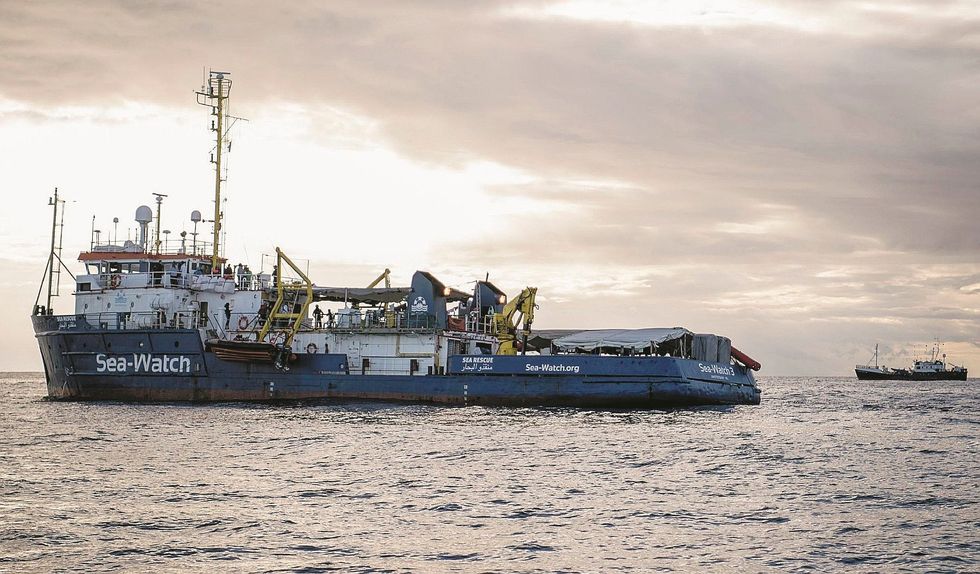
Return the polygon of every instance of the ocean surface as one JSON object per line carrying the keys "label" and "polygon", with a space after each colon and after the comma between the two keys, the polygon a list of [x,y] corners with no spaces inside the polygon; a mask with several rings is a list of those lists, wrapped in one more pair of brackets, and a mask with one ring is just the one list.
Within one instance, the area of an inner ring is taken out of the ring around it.
{"label": "ocean surface", "polygon": [[867,382],[841,378],[761,378],[763,405],[664,411],[600,411],[568,409],[465,408],[363,403],[264,405],[226,404],[204,406],[49,402],[40,374],[0,374],[0,572],[980,572],[980,381],[927,383]]}

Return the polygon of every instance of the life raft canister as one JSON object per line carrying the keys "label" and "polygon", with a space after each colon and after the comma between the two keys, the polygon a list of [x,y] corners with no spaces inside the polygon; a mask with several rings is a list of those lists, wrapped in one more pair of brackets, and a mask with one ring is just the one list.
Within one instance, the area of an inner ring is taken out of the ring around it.
{"label": "life raft canister", "polygon": [[760,363],[734,347],[731,347],[731,356],[737,361],[748,368],[754,371],[758,371],[762,368]]}

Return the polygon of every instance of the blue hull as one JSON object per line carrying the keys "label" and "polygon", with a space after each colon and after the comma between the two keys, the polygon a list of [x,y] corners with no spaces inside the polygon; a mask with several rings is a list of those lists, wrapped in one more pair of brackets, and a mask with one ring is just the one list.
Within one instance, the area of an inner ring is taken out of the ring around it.
{"label": "blue hull", "polygon": [[452,356],[441,373],[406,375],[362,374],[348,365],[346,354],[299,354],[285,372],[270,364],[223,361],[204,348],[195,330],[120,331],[92,329],[80,331],[40,331],[36,334],[44,363],[49,398],[72,400],[173,401],[368,400],[442,403],[454,405],[560,406],[637,408],[709,405],[759,404],[761,394],[749,371],[739,366],[667,357],[538,356]]}

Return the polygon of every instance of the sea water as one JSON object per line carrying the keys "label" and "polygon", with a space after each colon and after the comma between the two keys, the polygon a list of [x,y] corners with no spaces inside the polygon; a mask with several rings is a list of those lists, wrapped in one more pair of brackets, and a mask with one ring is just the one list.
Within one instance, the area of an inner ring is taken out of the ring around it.
{"label": "sea water", "polygon": [[980,572],[980,382],[864,382],[843,378],[761,378],[762,405],[649,411],[451,407],[373,403],[183,404],[67,403],[46,401],[42,376],[35,374],[0,374],[0,572],[213,572]]}

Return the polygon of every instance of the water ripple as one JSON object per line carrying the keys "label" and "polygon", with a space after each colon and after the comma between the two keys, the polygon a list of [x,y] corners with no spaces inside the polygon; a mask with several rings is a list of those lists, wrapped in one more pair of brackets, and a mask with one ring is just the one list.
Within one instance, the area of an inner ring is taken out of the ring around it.
{"label": "water ripple", "polygon": [[457,408],[371,403],[220,404],[211,406],[59,403],[40,400],[44,387],[39,376],[2,375],[0,383],[0,571],[41,571],[430,572],[812,572],[980,572],[980,518],[975,486],[980,483],[980,420],[976,382],[899,385],[829,378],[765,378],[762,406],[643,411],[556,409]]}

